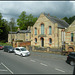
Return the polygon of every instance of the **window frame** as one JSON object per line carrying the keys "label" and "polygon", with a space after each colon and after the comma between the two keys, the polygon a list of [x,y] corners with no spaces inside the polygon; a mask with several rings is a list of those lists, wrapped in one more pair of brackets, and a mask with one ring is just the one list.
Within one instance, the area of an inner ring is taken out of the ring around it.
{"label": "window frame", "polygon": [[37,35],[37,28],[35,26],[35,35]]}
{"label": "window frame", "polygon": [[26,36],[28,36],[28,33],[26,33]]}
{"label": "window frame", "polygon": [[44,24],[41,24],[41,35],[44,35]]}
{"label": "window frame", "polygon": [[37,38],[35,38],[35,43],[37,43]]}
{"label": "window frame", "polygon": [[71,42],[74,42],[74,33],[70,33],[72,34],[71,37]]}
{"label": "window frame", "polygon": [[52,26],[49,26],[49,35],[52,35]]}
{"label": "window frame", "polygon": [[49,38],[49,44],[52,44],[52,38]]}

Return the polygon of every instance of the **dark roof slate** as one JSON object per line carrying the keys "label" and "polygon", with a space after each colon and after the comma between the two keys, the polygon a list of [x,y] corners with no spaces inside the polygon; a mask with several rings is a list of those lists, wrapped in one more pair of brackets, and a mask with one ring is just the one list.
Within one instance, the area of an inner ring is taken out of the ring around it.
{"label": "dark roof slate", "polygon": [[9,31],[9,34],[13,33],[11,34],[16,34],[18,32],[13,32]]}
{"label": "dark roof slate", "polygon": [[31,30],[21,30],[19,31],[17,32],[19,33],[31,33]]}
{"label": "dark roof slate", "polygon": [[31,30],[20,30],[16,32],[11,32],[12,31],[8,32],[11,34],[12,33],[12,34],[23,33],[31,33]]}
{"label": "dark roof slate", "polygon": [[44,13],[45,16],[54,23],[58,23],[58,27],[63,28],[65,28],[66,26],[66,29],[69,25],[66,21],[56,18]]}

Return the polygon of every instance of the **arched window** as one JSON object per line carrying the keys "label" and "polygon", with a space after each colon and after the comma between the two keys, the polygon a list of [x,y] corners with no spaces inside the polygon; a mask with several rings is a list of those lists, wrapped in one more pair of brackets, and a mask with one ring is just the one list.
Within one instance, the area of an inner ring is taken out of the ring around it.
{"label": "arched window", "polygon": [[35,43],[37,43],[37,38],[35,38]]}
{"label": "arched window", "polygon": [[41,34],[44,34],[44,24],[41,24]]}
{"label": "arched window", "polygon": [[35,35],[37,35],[37,28],[35,28]]}
{"label": "arched window", "polygon": [[53,39],[49,38],[49,44],[52,44],[52,40]]}
{"label": "arched window", "polygon": [[75,41],[74,40],[74,33],[71,33],[71,42]]}
{"label": "arched window", "polygon": [[49,35],[53,34],[52,33],[52,28],[53,27],[49,26]]}

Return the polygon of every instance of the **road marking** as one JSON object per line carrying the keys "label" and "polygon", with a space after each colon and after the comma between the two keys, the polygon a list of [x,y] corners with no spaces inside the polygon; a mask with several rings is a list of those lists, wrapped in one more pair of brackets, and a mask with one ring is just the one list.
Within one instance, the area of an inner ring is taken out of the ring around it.
{"label": "road marking", "polygon": [[40,64],[44,66],[48,66],[48,65],[41,63]]}
{"label": "road marking", "polygon": [[55,70],[63,72],[65,72],[65,71],[55,68]]}
{"label": "road marking", "polygon": [[1,64],[12,74],[14,74],[11,70],[2,63]]}
{"label": "road marking", "polygon": [[29,61],[36,62],[35,60],[31,60]]}
{"label": "road marking", "polygon": [[0,71],[6,71],[8,70],[0,69]]}

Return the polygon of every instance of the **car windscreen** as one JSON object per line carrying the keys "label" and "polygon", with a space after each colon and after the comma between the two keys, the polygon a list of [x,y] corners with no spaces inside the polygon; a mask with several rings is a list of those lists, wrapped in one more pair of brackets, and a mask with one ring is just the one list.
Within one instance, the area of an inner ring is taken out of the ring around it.
{"label": "car windscreen", "polygon": [[12,46],[8,46],[9,49],[13,49],[13,47]]}
{"label": "car windscreen", "polygon": [[21,48],[22,51],[26,51],[26,48]]}

